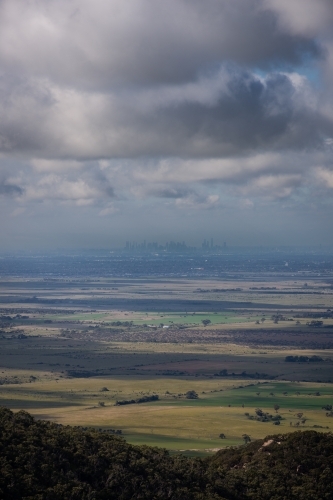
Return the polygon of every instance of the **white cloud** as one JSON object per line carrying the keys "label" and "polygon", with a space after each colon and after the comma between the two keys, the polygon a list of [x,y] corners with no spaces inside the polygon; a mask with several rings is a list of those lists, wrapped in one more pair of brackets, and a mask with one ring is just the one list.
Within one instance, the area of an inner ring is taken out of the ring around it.
{"label": "white cloud", "polygon": [[25,213],[26,212],[26,208],[24,207],[17,207],[16,209],[12,211],[10,215],[12,216],[10,217],[17,217]]}
{"label": "white cloud", "polygon": [[52,200],[69,201],[73,201],[80,205],[84,205],[91,204],[100,194],[96,187],[91,186],[82,179],[71,181],[58,175],[50,174],[41,178],[36,185],[30,185],[25,188],[25,200],[30,201],[47,201]]}
{"label": "white cloud", "polygon": [[[91,88],[106,88],[120,83],[165,82],[190,81],[197,73],[199,68],[207,68],[222,60],[233,60],[242,64],[261,62],[269,63],[271,59],[282,57],[294,61],[298,56],[294,39],[288,32],[276,29],[277,18],[267,10],[265,3],[255,0],[232,0],[206,0],[205,4],[196,0],[189,2],[185,0],[170,0],[166,3],[162,0],[133,0],[129,3],[121,0],[55,0],[34,0],[23,3],[19,0],[2,0],[0,7],[0,63],[8,69],[32,74],[36,76],[46,75],[62,85]],[[299,37],[298,44],[306,50],[313,51],[313,41],[305,37]]]}
{"label": "white cloud", "polygon": [[252,196],[259,197],[270,200],[284,199],[292,195],[295,190],[302,185],[302,175],[264,175],[252,180],[245,186],[240,187],[239,190],[243,195],[247,196],[251,195]]}
{"label": "white cloud", "polygon": [[39,158],[33,158],[30,162],[36,172],[41,172],[39,173],[47,172],[51,172],[68,171],[77,170],[83,166],[82,162],[74,160],[59,160]]}
{"label": "white cloud", "polygon": [[112,205],[108,205],[107,207],[103,209],[99,212],[99,216],[101,216],[102,217],[117,214],[115,213],[119,212],[119,208],[115,207],[113,203]]}
{"label": "white cloud", "polygon": [[316,169],[316,176],[319,182],[325,186],[331,189],[333,189],[333,171],[320,167]]}
{"label": "white cloud", "polygon": [[331,0],[316,0],[314,3],[313,0],[264,0],[264,4],[269,8],[273,8],[278,14],[280,19],[281,27],[289,31],[299,34],[305,34],[315,36],[320,31],[328,29],[331,30],[333,18],[333,6]]}
{"label": "white cloud", "polygon": [[30,203],[38,213],[50,206],[56,219],[57,210],[69,205],[79,212],[94,214],[99,222],[127,215],[133,228],[143,220],[139,212],[150,203],[164,214],[177,210],[177,217],[193,210],[197,215],[213,208],[221,212],[228,203],[236,210],[255,208],[256,214],[261,205],[297,204],[300,196],[308,201],[307,207],[316,206],[316,198],[329,199],[332,186],[333,85],[333,3],[329,0],[232,0],[169,0],[133,0],[126,2],[118,0],[35,0],[3,0],[0,4],[0,196],[10,205],[7,213],[27,217]]}
{"label": "white cloud", "polygon": [[219,196],[214,194],[209,195],[205,197],[203,197],[193,194],[186,197],[176,199],[175,204],[177,208],[188,209],[197,209],[204,210],[216,208],[219,204]]}

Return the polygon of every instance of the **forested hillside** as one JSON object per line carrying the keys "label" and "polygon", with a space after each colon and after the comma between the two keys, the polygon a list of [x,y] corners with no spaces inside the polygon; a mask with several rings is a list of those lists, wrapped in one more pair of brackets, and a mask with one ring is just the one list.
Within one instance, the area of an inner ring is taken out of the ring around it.
{"label": "forested hillside", "polygon": [[171,456],[163,449],[129,445],[121,438],[91,429],[64,427],[45,421],[36,421],[27,413],[22,411],[15,414],[3,407],[0,411],[0,498],[5,499],[58,500],[75,499],[80,500],[115,499],[179,499],[272,500],[292,499],[299,500],[328,500],[332,498],[333,484],[333,435],[329,433],[324,434],[311,431],[272,436],[239,448],[222,450],[213,457],[206,459],[193,459],[182,456]]}
{"label": "forested hillside", "polygon": [[261,500],[297,500],[321,500],[333,498],[333,433],[319,433],[315,431],[306,431],[280,435],[269,436],[264,440],[257,441],[240,448],[220,450],[211,460],[208,468],[223,479],[224,486],[230,494],[230,498]]}

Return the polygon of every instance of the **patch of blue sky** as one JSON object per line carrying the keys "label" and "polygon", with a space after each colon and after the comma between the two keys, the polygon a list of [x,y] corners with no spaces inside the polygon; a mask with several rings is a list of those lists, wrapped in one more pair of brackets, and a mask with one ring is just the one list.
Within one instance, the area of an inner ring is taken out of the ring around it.
{"label": "patch of blue sky", "polygon": [[309,61],[305,60],[302,64],[295,67],[289,68],[281,67],[277,67],[273,70],[266,71],[260,68],[254,68],[253,73],[261,79],[265,80],[269,74],[274,73],[286,73],[284,74],[292,73],[296,73],[300,75],[305,77],[313,86],[320,87],[322,78],[320,68],[317,62]]}
{"label": "patch of blue sky", "polygon": [[298,73],[304,76],[314,85],[319,86],[321,82],[321,73],[319,68],[317,64],[313,64],[311,65],[301,65],[303,66],[297,68],[297,73]]}

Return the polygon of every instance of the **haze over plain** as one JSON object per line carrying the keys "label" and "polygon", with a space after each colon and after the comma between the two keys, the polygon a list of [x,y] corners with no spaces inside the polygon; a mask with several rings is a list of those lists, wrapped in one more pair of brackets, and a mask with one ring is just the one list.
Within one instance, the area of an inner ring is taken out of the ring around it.
{"label": "haze over plain", "polygon": [[2,249],[9,250],[63,247],[80,248],[122,246],[127,239],[185,239],[190,244],[200,244],[203,238],[213,236],[216,243],[227,241],[235,245],[332,245],[333,133],[333,3],[329,0],[208,0],[130,1],[110,0],[33,0],[23,3],[17,0],[3,0],[0,5],[0,197]]}

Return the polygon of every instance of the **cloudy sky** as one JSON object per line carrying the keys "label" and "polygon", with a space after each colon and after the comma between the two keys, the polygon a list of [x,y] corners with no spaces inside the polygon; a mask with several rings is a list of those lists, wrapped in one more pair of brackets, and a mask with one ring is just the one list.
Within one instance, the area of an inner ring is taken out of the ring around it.
{"label": "cloudy sky", "polygon": [[231,245],[333,245],[333,1],[327,0],[0,0],[0,200],[1,250],[123,246],[126,240],[184,240],[190,244],[201,244],[202,239],[214,237],[216,244],[226,241]]}

